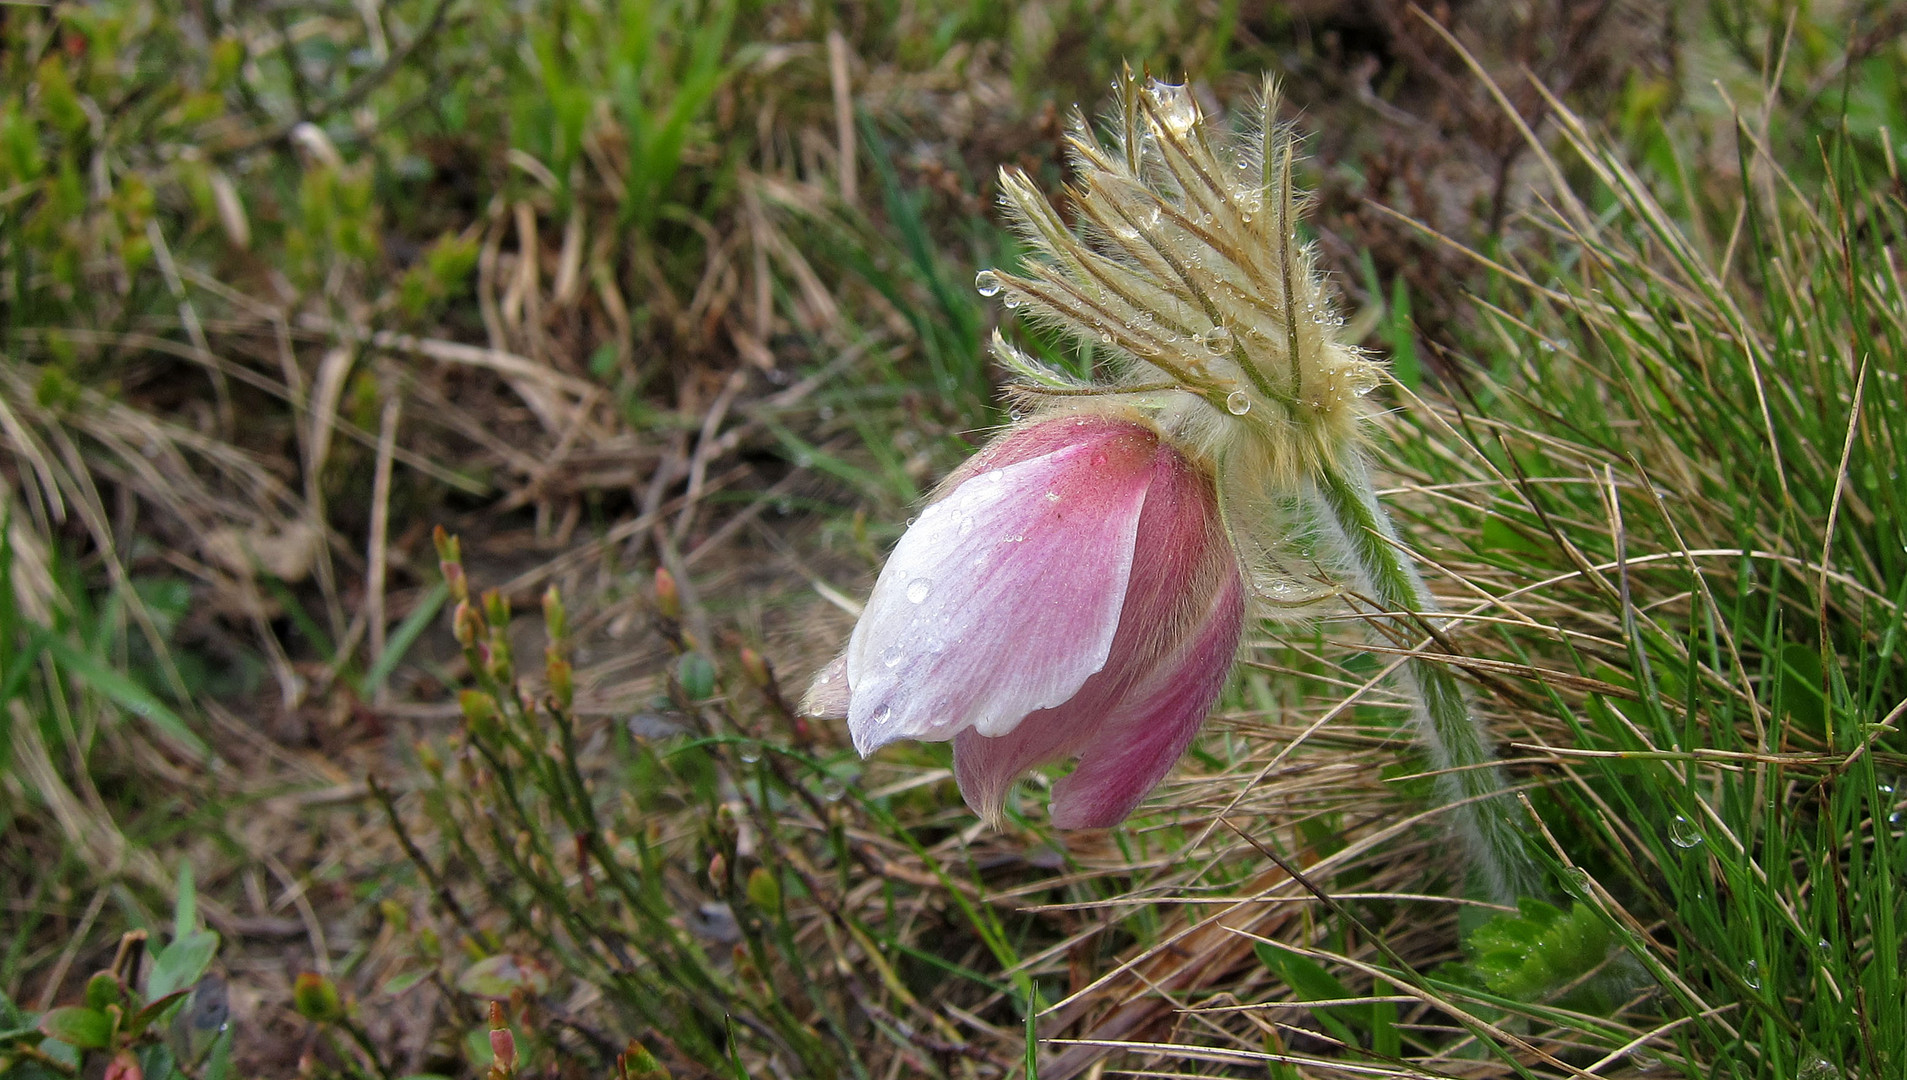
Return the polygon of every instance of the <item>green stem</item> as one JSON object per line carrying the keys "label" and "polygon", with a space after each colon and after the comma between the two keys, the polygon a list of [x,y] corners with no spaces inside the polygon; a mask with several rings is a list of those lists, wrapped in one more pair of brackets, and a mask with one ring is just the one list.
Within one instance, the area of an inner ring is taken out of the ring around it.
{"label": "green stem", "polygon": [[[1487,727],[1472,714],[1460,685],[1445,662],[1413,657],[1402,668],[1403,683],[1434,769],[1438,770],[1438,788],[1492,895],[1506,902],[1535,891],[1540,878],[1532,859]],[[1378,501],[1364,461],[1353,452],[1339,462],[1319,470],[1315,479],[1325,541],[1335,541],[1362,590],[1383,611],[1408,613],[1429,620],[1439,608],[1398,539],[1387,513]]]}

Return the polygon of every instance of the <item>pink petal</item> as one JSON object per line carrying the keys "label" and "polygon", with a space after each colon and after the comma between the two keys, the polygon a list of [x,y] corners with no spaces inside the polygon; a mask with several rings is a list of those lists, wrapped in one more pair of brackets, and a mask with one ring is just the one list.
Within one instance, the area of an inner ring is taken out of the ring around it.
{"label": "pink petal", "polygon": [[988,738],[977,731],[962,732],[955,740],[955,773],[965,799],[976,812],[996,821],[1013,782],[1030,767],[1071,756],[1081,756],[1080,766],[1055,786],[1051,820],[1061,828],[1106,827],[1121,821],[1168,771],[1189,744],[1224,685],[1243,629],[1244,589],[1236,558],[1225,536],[1209,481],[1174,452],[1161,453],[1141,518],[1136,559],[1121,624],[1106,665],[1066,704],[1030,715],[1009,735]]}
{"label": "pink petal", "polygon": [[[851,690],[848,726],[862,755],[899,738],[946,740],[967,727],[997,736],[1013,729],[1028,713],[1065,702],[1106,663],[1123,609],[1141,515],[1159,451],[1156,435],[1135,423],[1100,423],[1076,428],[1052,450],[968,477],[920,515],[890,556],[848,644],[846,672]],[[1027,430],[1074,425],[1069,419]]]}
{"label": "pink petal", "polygon": [[1108,828],[1124,820],[1170,770],[1191,743],[1224,686],[1235,656],[1244,623],[1242,582],[1227,590],[1205,631],[1170,670],[1150,688],[1127,699],[1119,710],[1104,720],[1073,771],[1054,785],[1049,819],[1056,829]]}
{"label": "pink petal", "polygon": [[1167,773],[1188,747],[1223,688],[1241,636],[1244,609],[1242,582],[1235,578],[1218,598],[1211,615],[1195,639],[1148,675],[1143,685],[1124,685],[1108,671],[1100,674],[1067,704],[1030,715],[1009,735],[990,738],[968,729],[955,737],[954,772],[964,798],[975,812],[996,822],[1013,783],[1029,769],[1067,757],[1080,756],[1079,766],[1054,786],[1050,820],[1058,829],[1109,827],[1123,820]]}

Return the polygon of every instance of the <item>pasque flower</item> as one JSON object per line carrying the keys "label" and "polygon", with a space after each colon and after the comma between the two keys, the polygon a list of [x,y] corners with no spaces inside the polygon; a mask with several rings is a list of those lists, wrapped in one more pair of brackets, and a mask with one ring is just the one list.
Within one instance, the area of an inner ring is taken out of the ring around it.
{"label": "pasque flower", "polygon": [[1242,632],[1245,592],[1239,565],[1221,521],[1213,475],[1167,441],[1139,412],[1052,415],[1009,431],[951,476],[891,554],[838,666],[818,679],[813,707],[845,709],[854,743],[864,755],[897,739],[953,740],[956,777],[970,807],[996,821],[1013,780],[1033,766],[1075,755],[1080,765],[1054,789],[1051,820],[1062,828],[1110,826],[1123,819],[1183,753],[1224,684]]}
{"label": "pasque flower", "polygon": [[[1021,420],[952,477],[895,548],[841,660],[819,676],[808,700],[816,712],[842,712],[863,755],[895,739],[954,739],[956,774],[969,805],[994,817],[1014,777],[1044,762],[1076,755],[1080,765],[1055,786],[1052,819],[1060,827],[1116,824],[1171,767],[1219,693],[1247,615],[1291,615],[1292,597],[1322,570],[1348,587],[1312,589],[1311,600],[1346,594],[1393,627],[1434,629],[1435,604],[1376,498],[1365,463],[1367,394],[1383,380],[1382,367],[1347,340],[1297,223],[1302,201],[1292,182],[1294,139],[1274,122],[1278,99],[1269,84],[1243,137],[1209,121],[1185,88],[1124,75],[1106,144],[1080,119],[1068,139],[1074,175],[1071,226],[1021,171],[1002,170],[1001,201],[1032,255],[1020,271],[982,270],[975,288],[1091,347],[1101,377],[1090,383],[1043,366],[994,335],[993,352],[1013,376]],[[1496,892],[1514,896],[1528,870],[1489,741],[1445,663],[1410,659],[1400,680],[1457,821]],[[1295,534],[1313,541],[1305,575],[1283,568]]]}

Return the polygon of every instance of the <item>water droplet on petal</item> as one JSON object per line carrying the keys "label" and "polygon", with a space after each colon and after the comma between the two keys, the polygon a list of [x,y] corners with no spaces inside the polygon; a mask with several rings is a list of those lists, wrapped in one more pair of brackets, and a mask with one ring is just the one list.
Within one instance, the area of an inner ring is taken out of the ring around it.
{"label": "water droplet on petal", "polygon": [[1235,416],[1243,416],[1249,413],[1252,407],[1251,399],[1243,390],[1231,392],[1227,397],[1225,404],[1228,412]]}
{"label": "water droplet on petal", "polygon": [[1050,490],[1045,493],[1045,499],[1049,502],[1056,502],[1060,501],[1061,497],[1056,491],[1050,491]]}
{"label": "water droplet on petal", "polygon": [[869,724],[875,727],[885,725],[891,718],[891,708],[883,706],[870,715],[869,720]]}
{"label": "water droplet on petal", "polygon": [[1233,334],[1229,327],[1221,324],[1213,327],[1204,335],[1204,342],[1207,349],[1212,353],[1221,355],[1230,351],[1233,343]]}
{"label": "water droplet on petal", "polygon": [[976,290],[982,297],[991,297],[997,295],[1002,289],[1001,279],[995,271],[989,269],[977,272],[974,283]]}
{"label": "water droplet on petal", "polygon": [[880,657],[883,664],[890,668],[897,667],[905,657],[905,651],[898,645],[890,645],[881,652]]}
{"label": "water droplet on petal", "polygon": [[910,603],[919,604],[925,601],[932,591],[932,584],[927,578],[916,578],[909,583],[905,591],[906,597]]}

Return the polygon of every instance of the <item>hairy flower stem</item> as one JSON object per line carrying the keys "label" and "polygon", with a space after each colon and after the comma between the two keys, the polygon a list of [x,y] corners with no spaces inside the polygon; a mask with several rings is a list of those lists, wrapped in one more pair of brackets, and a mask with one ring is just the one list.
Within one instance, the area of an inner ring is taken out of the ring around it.
{"label": "hairy flower stem", "polygon": [[[1485,727],[1471,712],[1459,684],[1445,663],[1413,657],[1403,667],[1404,681],[1423,740],[1438,774],[1438,787],[1491,893],[1497,900],[1512,901],[1535,890],[1539,877],[1516,821],[1516,804],[1508,797],[1506,780]],[[1435,616],[1437,605],[1399,541],[1386,511],[1378,501],[1364,462],[1354,453],[1316,471],[1314,499],[1328,538],[1336,539],[1361,588],[1381,610],[1407,612],[1427,619]]]}

